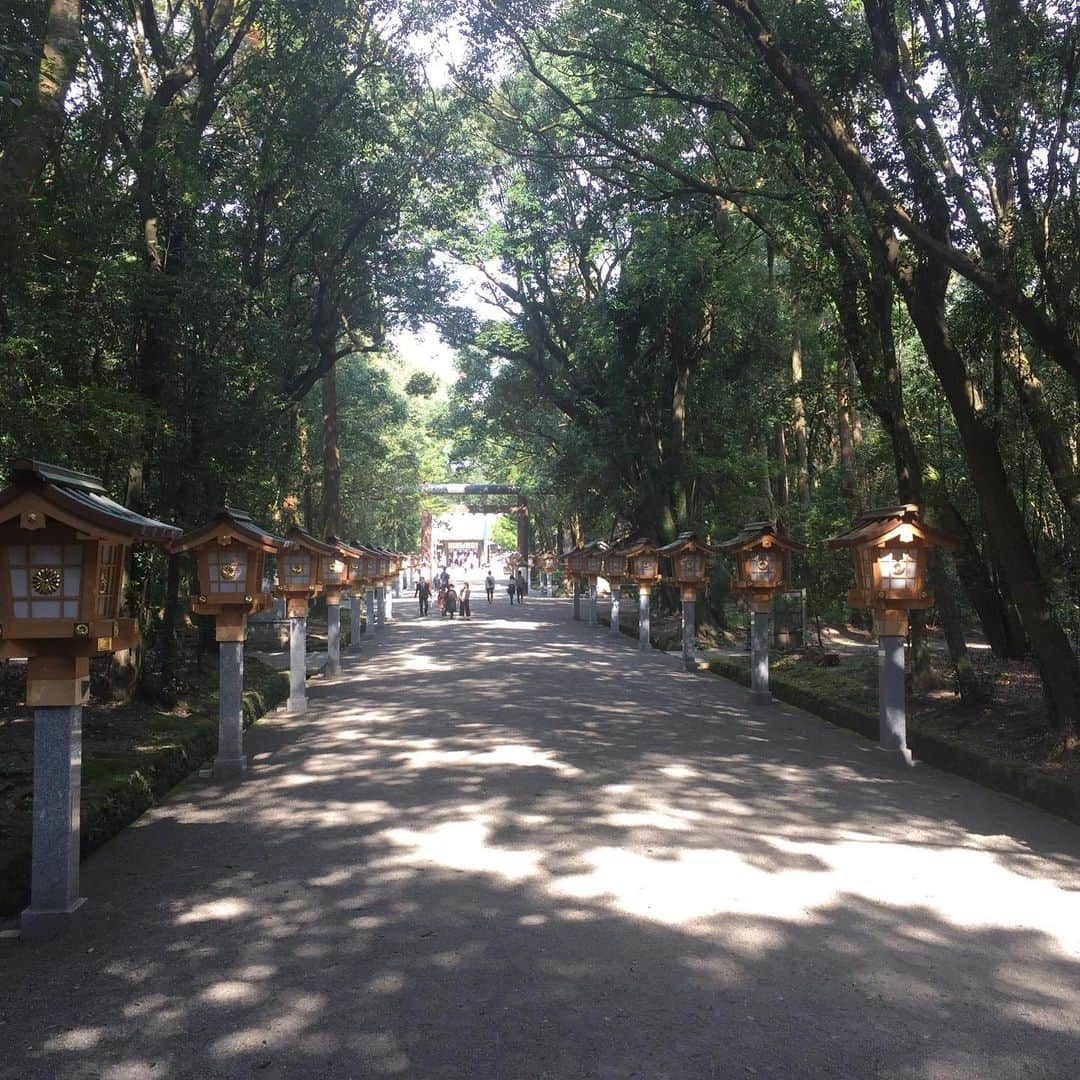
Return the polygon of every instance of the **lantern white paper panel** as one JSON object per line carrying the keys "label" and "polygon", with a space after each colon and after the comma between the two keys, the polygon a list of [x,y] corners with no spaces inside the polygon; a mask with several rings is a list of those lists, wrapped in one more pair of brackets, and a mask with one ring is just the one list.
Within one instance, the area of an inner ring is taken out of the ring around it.
{"label": "lantern white paper panel", "polygon": [[916,584],[916,559],[907,552],[889,551],[879,557],[879,566],[880,586],[882,590],[913,595]]}
{"label": "lantern white paper panel", "polygon": [[207,585],[208,592],[230,594],[242,594],[246,592],[248,552],[244,550],[224,549],[226,550],[213,550],[208,553],[208,567],[210,580]]}
{"label": "lantern white paper panel", "polygon": [[82,547],[78,544],[66,545],[16,545],[9,549],[10,581],[14,618],[78,618],[82,570]]}

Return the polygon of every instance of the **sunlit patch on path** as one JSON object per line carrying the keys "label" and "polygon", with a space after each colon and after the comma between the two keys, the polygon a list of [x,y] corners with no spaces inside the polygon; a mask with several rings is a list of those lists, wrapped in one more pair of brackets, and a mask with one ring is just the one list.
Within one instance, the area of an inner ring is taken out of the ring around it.
{"label": "sunlit patch on path", "polygon": [[787,709],[747,709],[745,691],[570,621],[568,603],[531,600],[521,609],[481,607],[471,623],[413,619],[403,604],[397,621],[350,662],[340,682],[311,684],[311,712],[302,721],[274,714],[248,735],[256,772],[239,788],[194,781],[88,861],[83,878],[90,901],[83,936],[38,947],[2,942],[5,982],[0,1034],[11,1048],[0,1062],[3,1078],[314,1077],[850,1077],[929,1078],[1073,1077],[1080,1048],[1080,841],[1076,828],[929,769],[888,769],[869,745]]}

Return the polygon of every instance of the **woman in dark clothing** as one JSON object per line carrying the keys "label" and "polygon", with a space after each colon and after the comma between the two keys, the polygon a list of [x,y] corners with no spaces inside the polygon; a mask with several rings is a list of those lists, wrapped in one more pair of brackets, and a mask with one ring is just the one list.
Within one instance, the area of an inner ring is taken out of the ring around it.
{"label": "woman in dark clothing", "polygon": [[458,599],[457,592],[452,584],[447,587],[445,594],[445,610],[451,619],[455,616],[458,606]]}
{"label": "woman in dark clothing", "polygon": [[508,592],[510,603],[513,604],[514,602],[516,590],[516,585],[515,578],[511,576],[508,583]]}

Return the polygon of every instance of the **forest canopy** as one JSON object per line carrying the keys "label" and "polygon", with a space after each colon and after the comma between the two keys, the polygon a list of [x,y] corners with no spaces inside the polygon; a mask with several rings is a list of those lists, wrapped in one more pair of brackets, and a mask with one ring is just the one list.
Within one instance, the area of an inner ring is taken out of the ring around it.
{"label": "forest canopy", "polygon": [[[774,518],[811,547],[798,569],[815,612],[842,622],[850,564],[819,545],[867,507],[910,501],[963,543],[933,565],[931,581],[958,691],[974,702],[987,692],[968,660],[965,637],[976,631],[999,658],[1033,658],[1044,684],[1047,723],[1074,733],[1080,712],[1080,196],[1078,192],[1080,32],[1071,6],[1038,0],[861,0],[561,3],[299,0],[10,0],[0,16],[0,449],[97,473],[133,508],[191,528],[228,499],[270,524],[292,523],[406,549],[419,545],[419,485],[465,460],[470,475],[519,484],[529,493],[535,547],[633,534],[666,541],[687,528],[720,539],[750,520]],[[393,338],[430,323],[453,349],[459,376],[447,386],[401,362]],[[167,650],[182,605],[179,573],[145,572],[144,622]],[[921,621],[912,620],[914,665],[929,663]],[[444,76],[424,61],[442,39],[451,61]]]}

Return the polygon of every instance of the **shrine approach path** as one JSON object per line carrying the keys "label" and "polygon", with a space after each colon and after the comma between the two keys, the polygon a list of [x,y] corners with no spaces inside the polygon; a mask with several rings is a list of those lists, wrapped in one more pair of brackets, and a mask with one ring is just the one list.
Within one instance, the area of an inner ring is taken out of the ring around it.
{"label": "shrine approach path", "polygon": [[80,933],[42,945],[0,941],[0,1078],[504,1078],[508,1080],[603,1078],[1074,1078],[1080,1075],[1080,829],[925,766],[901,771],[865,742],[786,706],[752,707],[746,690],[572,620],[569,602],[535,599],[510,607],[502,582],[493,608],[475,588],[473,620],[415,619],[413,601],[399,601],[395,623],[361,645],[338,682],[311,681],[307,717],[268,716],[247,735],[256,770],[244,784],[227,788],[194,778],[83,865],[86,918]]}

